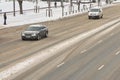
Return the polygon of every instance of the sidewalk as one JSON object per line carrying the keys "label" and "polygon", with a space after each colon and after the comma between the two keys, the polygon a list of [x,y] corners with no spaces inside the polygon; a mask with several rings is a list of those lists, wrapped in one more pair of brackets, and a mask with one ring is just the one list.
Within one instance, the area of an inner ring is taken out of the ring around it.
{"label": "sidewalk", "polygon": [[[52,8],[51,14],[52,12],[51,17],[46,16],[46,9],[40,10],[40,12],[38,13],[32,12],[34,11],[24,13],[23,15],[16,14],[15,18],[13,15],[14,14],[8,14],[7,17],[7,25],[3,25],[3,15],[0,14],[0,29],[1,29],[9,27],[20,26],[26,24],[30,24],[35,23],[42,22],[46,21],[59,19],[64,17],[73,16],[77,14],[81,14],[87,12],[89,9],[89,4],[85,4],[86,8],[85,6],[85,10],[83,10],[83,5],[81,5],[80,13],[79,11],[78,13],[77,6],[78,5],[74,5],[74,13],[69,14],[69,6],[64,7],[64,16],[62,16],[62,8]],[[108,7],[113,5],[114,4],[108,5],[102,4],[102,7]],[[97,5],[98,4],[93,4],[93,7]]]}

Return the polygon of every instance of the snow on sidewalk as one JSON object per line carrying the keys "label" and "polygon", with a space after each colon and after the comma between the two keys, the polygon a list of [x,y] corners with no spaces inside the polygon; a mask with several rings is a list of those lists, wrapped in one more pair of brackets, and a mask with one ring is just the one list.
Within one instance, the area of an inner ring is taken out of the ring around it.
{"label": "snow on sidewalk", "polygon": [[[3,16],[4,15],[0,14],[0,29],[10,27],[16,26],[20,26],[25,24],[29,24],[41,22],[52,20],[54,20],[58,19],[63,18],[62,13],[62,8],[60,7],[58,8],[52,8],[52,16],[50,17],[46,16],[46,9],[39,10],[41,11],[38,13],[36,13],[33,11],[26,12],[22,15],[21,15],[17,13],[15,17],[14,18],[13,14],[7,14],[7,25],[3,25]],[[74,3],[74,13],[69,14],[69,5],[67,4],[69,3],[63,3],[68,5],[68,6],[65,6],[64,9],[64,17],[72,16],[74,15],[83,13],[88,11],[89,9],[90,4],[85,4],[86,7],[85,6],[85,10],[83,10],[83,6],[84,4],[81,4],[81,8],[80,10],[82,11],[78,12],[77,7],[76,3],[75,5]],[[33,9],[34,7],[34,3],[28,2],[24,2],[23,6],[24,5],[23,9],[25,10],[26,9]],[[5,4],[14,5],[10,2],[2,2],[4,3],[0,3],[0,9],[1,7],[3,8],[7,5],[3,5]],[[48,5],[47,4],[46,2],[39,2],[42,4],[38,4],[44,7]],[[10,11],[12,7],[10,7],[6,9],[2,9],[2,11]],[[105,2],[102,2],[102,6],[104,7],[109,6],[111,5],[106,5]],[[95,6],[97,5],[96,3],[91,6]],[[16,5],[17,6],[16,9],[18,10],[19,7]],[[54,4],[55,3],[50,4],[53,6]],[[60,3],[57,4],[60,5]],[[26,4],[28,5],[25,5]]]}

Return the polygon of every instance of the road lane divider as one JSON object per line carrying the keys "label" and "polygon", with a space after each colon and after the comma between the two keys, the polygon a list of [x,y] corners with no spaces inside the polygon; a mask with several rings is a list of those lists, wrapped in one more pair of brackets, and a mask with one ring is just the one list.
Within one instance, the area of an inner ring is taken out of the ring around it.
{"label": "road lane divider", "polygon": [[82,51],[80,52],[83,53],[84,53],[88,50],[84,50]]}
{"label": "road lane divider", "polygon": [[65,64],[63,61],[62,63],[58,64],[57,67],[58,68]]}
{"label": "road lane divider", "polygon": [[78,43],[82,40],[83,40],[95,34],[108,28],[109,30],[109,27],[113,26],[113,25],[118,23],[119,21],[120,23],[120,18],[118,18],[118,19],[103,25],[104,26],[101,26],[95,29],[91,30],[87,32],[85,32],[81,34],[78,35],[66,40],[52,46],[40,51],[41,52],[38,52],[31,56],[27,58],[22,61],[11,66],[4,69],[5,70],[0,70],[0,80],[11,80],[17,76],[30,69],[36,65],[41,63],[51,57],[55,55],[60,53],[60,52],[64,51],[69,48]]}
{"label": "road lane divider", "polygon": [[120,51],[119,51],[114,54],[116,55],[120,54]]}
{"label": "road lane divider", "polygon": [[101,65],[98,69],[99,70],[101,70],[104,66],[105,65]]}

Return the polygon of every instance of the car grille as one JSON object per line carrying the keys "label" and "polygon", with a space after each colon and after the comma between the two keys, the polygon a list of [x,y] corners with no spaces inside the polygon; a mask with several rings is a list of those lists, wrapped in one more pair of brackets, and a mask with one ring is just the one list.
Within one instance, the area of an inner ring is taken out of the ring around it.
{"label": "car grille", "polygon": [[33,34],[25,34],[25,36],[31,36]]}
{"label": "car grille", "polygon": [[91,16],[95,16],[97,14],[91,14]]}

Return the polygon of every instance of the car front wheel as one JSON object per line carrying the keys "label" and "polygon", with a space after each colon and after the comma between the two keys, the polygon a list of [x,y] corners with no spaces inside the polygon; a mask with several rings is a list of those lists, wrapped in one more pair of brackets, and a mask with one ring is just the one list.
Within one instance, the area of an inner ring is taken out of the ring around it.
{"label": "car front wheel", "polygon": [[37,40],[40,40],[41,38],[41,36],[39,34],[37,37]]}
{"label": "car front wheel", "polygon": [[103,18],[103,15],[100,17]]}
{"label": "car front wheel", "polygon": [[48,36],[48,32],[46,32],[45,35],[46,38]]}
{"label": "car front wheel", "polygon": [[90,15],[89,17],[88,15],[88,19],[91,19]]}
{"label": "car front wheel", "polygon": [[25,40],[23,37],[22,40]]}

